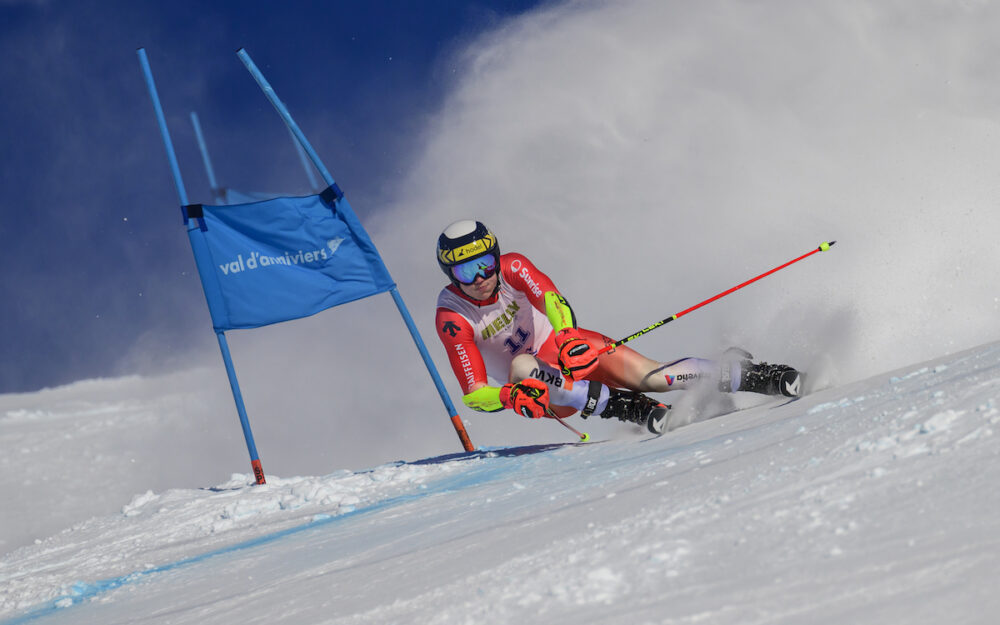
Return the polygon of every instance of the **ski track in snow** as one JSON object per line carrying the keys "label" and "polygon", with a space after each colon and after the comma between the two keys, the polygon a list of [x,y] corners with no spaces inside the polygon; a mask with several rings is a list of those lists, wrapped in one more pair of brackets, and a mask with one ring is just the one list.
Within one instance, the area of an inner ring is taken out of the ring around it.
{"label": "ski track in snow", "polygon": [[[587,445],[543,446],[519,457],[505,451],[384,465],[366,472],[343,471],[320,477],[271,478],[265,487],[251,486],[252,476],[240,475],[214,488],[139,493],[116,516],[94,518],[5,556],[0,567],[0,617],[9,622],[129,622],[504,623],[518,621],[560,623],[620,622],[694,623],[990,622],[1000,605],[993,589],[1000,567],[1000,498],[994,485],[1000,476],[994,432],[1000,423],[1000,343],[815,394],[789,404],[765,405],[683,427],[663,436]],[[7,420],[30,420],[31,416],[13,409]]]}

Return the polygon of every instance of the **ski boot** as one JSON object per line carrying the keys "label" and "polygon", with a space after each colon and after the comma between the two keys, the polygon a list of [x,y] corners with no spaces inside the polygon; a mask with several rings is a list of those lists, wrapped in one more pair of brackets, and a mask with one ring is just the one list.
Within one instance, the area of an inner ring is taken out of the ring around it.
{"label": "ski boot", "polygon": [[[724,362],[730,363],[735,359],[740,366],[739,383],[735,390],[771,395],[782,395],[788,397],[796,397],[800,396],[801,378],[800,373],[790,366],[780,364],[752,363],[752,354],[736,347],[728,349],[723,358]],[[735,381],[723,379],[720,385],[720,390],[731,391]]]}
{"label": "ski boot", "polygon": [[666,423],[669,406],[654,400],[638,392],[616,389],[610,389],[610,395],[607,405],[599,417],[603,418],[613,418],[646,426],[649,431],[656,434],[662,433]]}

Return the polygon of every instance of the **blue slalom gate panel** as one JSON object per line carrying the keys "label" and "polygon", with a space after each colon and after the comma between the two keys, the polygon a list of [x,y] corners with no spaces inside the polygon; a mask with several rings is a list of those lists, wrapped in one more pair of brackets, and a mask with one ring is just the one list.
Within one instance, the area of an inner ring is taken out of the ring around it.
{"label": "blue slalom gate panel", "polygon": [[260,202],[220,206],[194,205],[185,207],[185,217],[198,223],[189,223],[189,231],[215,330],[253,328],[312,315],[328,308],[386,291],[395,286],[367,236],[357,237],[336,208],[343,199],[332,200],[334,193],[310,196],[278,198]]}

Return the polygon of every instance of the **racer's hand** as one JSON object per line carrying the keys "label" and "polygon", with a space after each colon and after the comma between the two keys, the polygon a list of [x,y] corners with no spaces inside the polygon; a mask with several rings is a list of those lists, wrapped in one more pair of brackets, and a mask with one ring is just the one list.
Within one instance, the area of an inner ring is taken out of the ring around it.
{"label": "racer's hand", "polygon": [[584,379],[596,368],[598,360],[598,350],[586,340],[576,328],[565,328],[557,333],[555,340],[559,348],[558,357],[558,364],[563,375],[570,380],[579,380]]}
{"label": "racer's hand", "polygon": [[539,380],[532,378],[526,378],[520,382],[505,384],[500,391],[500,400],[506,408],[512,409],[525,417],[535,419],[547,416],[550,396],[547,385]]}

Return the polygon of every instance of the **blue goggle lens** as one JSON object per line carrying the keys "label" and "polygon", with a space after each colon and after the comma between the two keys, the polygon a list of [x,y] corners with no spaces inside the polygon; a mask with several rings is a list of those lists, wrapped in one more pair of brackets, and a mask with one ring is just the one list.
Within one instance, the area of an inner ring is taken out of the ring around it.
{"label": "blue goggle lens", "polygon": [[474,283],[477,276],[487,279],[495,273],[497,268],[497,260],[495,256],[490,254],[451,267],[451,273],[454,278],[461,283],[466,284],[470,284]]}

